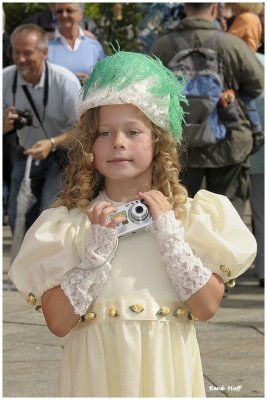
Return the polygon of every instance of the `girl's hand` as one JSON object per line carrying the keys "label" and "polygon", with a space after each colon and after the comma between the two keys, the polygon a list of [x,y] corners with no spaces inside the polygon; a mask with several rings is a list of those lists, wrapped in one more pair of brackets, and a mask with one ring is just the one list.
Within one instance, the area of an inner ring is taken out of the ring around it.
{"label": "girl's hand", "polygon": [[172,208],[169,202],[165,196],[159,191],[155,190],[151,190],[147,192],[139,192],[139,197],[144,200],[147,205],[149,206],[153,221],[154,220],[156,220],[161,214],[166,212],[172,210]]}
{"label": "girl's hand", "polygon": [[117,227],[124,219],[123,217],[119,217],[114,219],[115,220],[110,221],[109,217],[111,213],[113,213],[117,211],[117,209],[112,206],[112,203],[104,201],[103,201],[88,209],[87,214],[91,224],[96,225],[100,225],[112,229]]}

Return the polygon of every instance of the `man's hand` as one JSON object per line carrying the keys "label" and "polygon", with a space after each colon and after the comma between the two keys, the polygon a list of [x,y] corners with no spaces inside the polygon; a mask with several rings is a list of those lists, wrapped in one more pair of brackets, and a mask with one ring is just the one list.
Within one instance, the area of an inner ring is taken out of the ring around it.
{"label": "man's hand", "polygon": [[11,107],[6,108],[4,112],[3,132],[4,135],[14,129],[14,120],[18,118],[18,114],[15,111],[15,110],[14,106],[9,106]]}
{"label": "man's hand", "polygon": [[81,84],[82,85],[89,76],[88,74],[81,72],[77,72],[76,75],[78,78]]}
{"label": "man's hand", "polygon": [[33,159],[38,160],[43,160],[47,158],[50,153],[52,148],[52,144],[49,138],[44,140],[41,140],[36,142],[31,148],[27,149],[24,153],[26,155],[32,155]]}

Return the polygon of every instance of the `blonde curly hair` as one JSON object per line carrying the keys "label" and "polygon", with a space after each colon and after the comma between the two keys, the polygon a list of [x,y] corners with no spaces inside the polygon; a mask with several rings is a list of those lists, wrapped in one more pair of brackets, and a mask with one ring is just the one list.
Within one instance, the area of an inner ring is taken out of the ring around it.
{"label": "blonde curly hair", "polygon": [[[82,115],[81,120],[77,123],[72,132],[74,139],[68,150],[69,163],[65,170],[65,174],[63,188],[62,192],[52,207],[66,206],[68,209],[79,208],[85,211],[90,205],[92,200],[97,197],[100,191],[104,189],[104,177],[98,172],[94,166],[93,145],[97,136],[99,116],[99,107],[90,109]],[[170,133],[158,127],[152,123],[152,129],[156,143],[153,164],[151,188],[162,192],[168,199],[174,211],[177,218],[181,217],[184,211],[183,205],[187,202],[188,195],[187,191],[179,182],[180,167],[177,140]],[[182,151],[181,145],[179,148]]]}

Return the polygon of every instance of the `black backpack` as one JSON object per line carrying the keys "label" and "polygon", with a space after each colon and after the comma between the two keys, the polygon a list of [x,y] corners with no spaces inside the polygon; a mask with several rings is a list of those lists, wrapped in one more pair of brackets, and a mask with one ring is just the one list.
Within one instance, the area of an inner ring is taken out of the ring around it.
{"label": "black backpack", "polygon": [[185,87],[183,93],[186,97],[188,101],[188,106],[184,106],[185,115],[184,136],[185,144],[190,147],[204,147],[212,144],[219,140],[224,139],[227,129],[237,124],[239,119],[235,105],[235,101],[231,100],[232,102],[223,107],[220,101],[225,90],[223,59],[216,50],[217,44],[223,33],[219,31],[215,31],[201,47],[192,48],[180,33],[175,32],[169,33],[169,38],[177,51],[168,64],[168,68],[172,70],[180,81],[186,80]]}

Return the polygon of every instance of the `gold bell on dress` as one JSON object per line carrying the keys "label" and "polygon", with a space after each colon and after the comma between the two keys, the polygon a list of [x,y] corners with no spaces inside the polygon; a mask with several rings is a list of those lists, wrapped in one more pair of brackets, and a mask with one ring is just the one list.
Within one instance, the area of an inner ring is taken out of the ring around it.
{"label": "gold bell on dress", "polygon": [[30,292],[27,297],[27,303],[31,305],[35,305],[36,303],[36,298],[34,294]]}
{"label": "gold bell on dress", "polygon": [[129,309],[134,312],[139,313],[143,311],[144,309],[142,305],[138,304],[133,304],[135,305],[129,306]]}
{"label": "gold bell on dress", "polygon": [[110,307],[107,312],[108,316],[113,317],[117,317],[119,316],[119,312],[118,309],[117,309],[114,307]]}
{"label": "gold bell on dress", "polygon": [[230,280],[225,284],[230,288],[231,288],[235,287],[236,283],[234,282],[236,281],[232,279]]}
{"label": "gold bell on dress", "polygon": [[174,311],[173,315],[177,317],[181,317],[185,315],[185,309],[183,307],[179,307]]}
{"label": "gold bell on dress", "polygon": [[96,318],[96,313],[94,312],[89,312],[85,314],[84,319],[88,321],[93,320]]}
{"label": "gold bell on dress", "polygon": [[161,307],[158,311],[157,314],[162,315],[160,316],[168,315],[170,312],[170,307],[164,306],[165,307]]}

